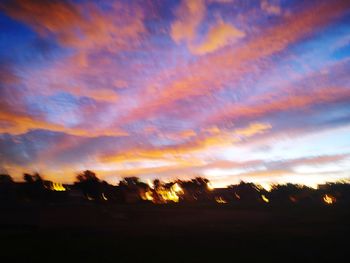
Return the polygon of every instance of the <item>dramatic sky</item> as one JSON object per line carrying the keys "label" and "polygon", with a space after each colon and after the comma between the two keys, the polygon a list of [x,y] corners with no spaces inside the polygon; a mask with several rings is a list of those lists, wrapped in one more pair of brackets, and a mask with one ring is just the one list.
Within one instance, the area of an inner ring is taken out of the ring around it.
{"label": "dramatic sky", "polygon": [[87,169],[94,170],[100,178],[114,184],[125,176],[138,176],[143,180],[158,178],[168,180],[176,178],[185,179],[200,175],[209,178],[215,186],[223,186],[244,180],[263,184],[292,182],[313,185],[324,182],[350,178],[350,0],[312,0],[304,1],[282,0],[171,0],[109,1],[1,0],[0,5],[0,172],[7,172],[20,181],[23,172],[40,172],[45,178],[60,182],[72,182],[77,172]]}

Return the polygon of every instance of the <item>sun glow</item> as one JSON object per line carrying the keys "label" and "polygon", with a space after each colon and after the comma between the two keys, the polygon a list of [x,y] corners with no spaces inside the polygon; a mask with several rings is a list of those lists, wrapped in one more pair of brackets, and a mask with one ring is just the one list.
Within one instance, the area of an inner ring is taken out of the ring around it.
{"label": "sun glow", "polygon": [[323,201],[327,204],[330,205],[335,203],[336,202],[336,198],[333,196],[329,194],[325,194],[323,197]]}
{"label": "sun glow", "polygon": [[267,203],[271,202],[270,201],[265,195],[261,195],[262,200]]}
{"label": "sun glow", "polygon": [[215,197],[215,201],[220,204],[226,204],[227,202],[223,197],[219,196],[220,197]]}
{"label": "sun glow", "polygon": [[66,191],[66,188],[60,183],[52,183],[51,188],[49,188],[53,191]]}
{"label": "sun glow", "polygon": [[[177,203],[179,202],[181,197],[184,193],[183,189],[181,187],[178,183],[175,183],[169,188],[162,186],[155,188],[150,187],[150,189],[143,194],[145,195],[141,198],[144,200],[151,201],[154,203],[166,203],[173,202]],[[153,184],[149,183],[149,187],[151,184],[153,187]]]}

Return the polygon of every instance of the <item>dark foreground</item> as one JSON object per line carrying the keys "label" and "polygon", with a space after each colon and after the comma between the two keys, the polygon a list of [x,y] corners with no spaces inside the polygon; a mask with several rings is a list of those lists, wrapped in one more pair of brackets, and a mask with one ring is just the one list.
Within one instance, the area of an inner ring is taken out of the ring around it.
{"label": "dark foreground", "polygon": [[334,206],[304,207],[293,206],[281,208],[271,207],[242,208],[228,205],[170,205],[158,206],[149,204],[137,205],[108,205],[96,204],[76,205],[58,204],[52,205],[24,204],[1,206],[0,222],[1,262],[204,262],[333,262],[347,262],[349,257],[350,211],[347,207]]}

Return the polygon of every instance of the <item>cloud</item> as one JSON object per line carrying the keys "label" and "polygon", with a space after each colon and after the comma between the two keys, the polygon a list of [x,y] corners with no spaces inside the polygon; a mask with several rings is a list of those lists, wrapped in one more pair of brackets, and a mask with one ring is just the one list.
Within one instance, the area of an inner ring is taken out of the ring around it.
{"label": "cloud", "polygon": [[[118,1],[113,1],[106,3],[107,7],[103,8],[96,3],[78,3],[69,1],[27,0],[17,0],[13,1],[5,1],[0,5],[0,9],[10,17],[23,23],[30,27],[42,37],[48,39],[56,39],[61,46],[73,49],[68,57],[64,55],[54,60],[45,60],[45,68],[38,69],[34,67],[26,74],[22,74],[26,78],[24,84],[37,92],[45,92],[50,95],[56,91],[66,91],[75,96],[88,97],[98,101],[116,102],[119,96],[113,89],[127,86],[126,81],[122,79],[116,80],[117,75],[123,76],[123,70],[118,70],[115,62],[112,66],[112,59],[110,53],[117,54],[123,51],[130,51],[140,44],[147,30],[144,24],[144,16],[142,8],[135,3],[122,3]],[[101,80],[103,72],[107,71],[111,72],[108,82],[105,73],[104,80]],[[44,82],[43,87],[37,87]],[[10,81],[9,75],[6,81]]]}
{"label": "cloud", "polygon": [[1,62],[0,65],[0,84],[1,86],[17,84],[19,81],[19,77],[15,74],[13,68],[8,64],[10,63],[5,63]]}
{"label": "cloud", "polygon": [[176,19],[171,26],[171,30],[170,34],[172,38],[175,42],[179,43],[183,41],[190,43],[196,38],[197,29],[202,21],[205,17],[206,9],[205,0],[183,0],[180,5],[176,11]]}
{"label": "cloud", "polygon": [[[165,113],[167,109],[173,109],[179,101],[197,100],[201,97],[214,97],[217,92],[229,87],[231,92],[237,91],[235,85],[242,81],[246,75],[252,74],[256,71],[261,74],[271,67],[267,62],[270,58],[286,50],[289,46],[303,38],[314,34],[321,28],[334,20],[344,14],[349,3],[342,1],[331,2],[327,2],[291,15],[283,18],[281,22],[270,27],[262,29],[261,33],[248,39],[244,44],[236,47],[230,47],[222,53],[218,52],[213,53],[210,57],[201,57],[185,67],[177,68],[166,71],[148,84],[146,92],[142,93],[142,102],[139,107],[126,113],[121,122],[127,123]],[[160,87],[156,89],[157,96],[154,96],[155,87]]]}
{"label": "cloud", "polygon": [[339,162],[345,160],[350,157],[350,154],[336,154],[334,155],[325,155],[317,156],[305,157],[294,159],[283,160],[279,161],[274,161],[268,162],[267,161],[266,166],[273,169],[283,168],[284,169],[292,169],[293,167],[300,166],[309,166],[322,165],[331,163],[334,164]]}
{"label": "cloud", "polygon": [[238,135],[242,136],[249,137],[253,136],[257,134],[264,133],[266,130],[271,129],[272,126],[270,124],[260,123],[250,123],[248,127],[239,129],[236,129],[235,132]]}
{"label": "cloud", "polygon": [[[293,167],[302,166],[315,167],[315,165],[320,165],[335,164],[348,158],[350,154],[338,154],[336,155],[314,156],[295,159],[290,159],[278,161],[254,160],[241,162],[225,161],[220,161],[214,162],[202,167],[202,172],[208,176],[212,176],[212,180],[216,185],[225,186],[229,184],[235,184],[242,180],[247,182],[251,182],[259,184],[290,183],[295,183],[308,185],[314,187],[318,184],[324,182],[327,175],[325,174],[300,174],[294,171]],[[328,173],[328,181],[334,181],[347,177],[342,174],[335,175],[330,172]]]}
{"label": "cloud", "polygon": [[75,128],[67,127],[63,125],[51,123],[44,120],[37,119],[28,115],[0,111],[0,133],[8,133],[13,135],[17,135],[24,134],[32,130],[46,130],[56,132],[60,132],[76,136],[90,137],[107,136],[126,136],[129,134],[127,132],[115,129],[116,130],[99,130],[89,129]]}
{"label": "cloud", "polygon": [[293,94],[286,94],[279,97],[279,96],[269,94],[265,94],[260,97],[256,97],[252,100],[255,102],[250,102],[250,105],[240,104],[235,104],[208,119],[209,123],[219,123],[225,120],[235,121],[240,119],[249,120],[255,120],[275,114],[280,114],[285,112],[300,111],[320,105],[324,105],[339,102],[339,103],[350,100],[350,89],[341,87],[319,87],[319,89],[309,92],[303,90]]}
{"label": "cloud", "polygon": [[159,178],[175,179],[180,174],[182,179],[184,176],[189,177],[196,175],[204,175],[217,185],[225,186],[233,183],[237,183],[241,180],[263,184],[267,183],[286,182],[305,183],[313,186],[318,182],[322,182],[323,178],[313,178],[313,174],[308,178],[302,178],[302,176],[292,170],[293,166],[302,165],[327,164],[336,163],[347,158],[348,154],[343,155],[308,157],[296,159],[281,160],[278,164],[274,161],[256,160],[239,161],[219,160],[208,161],[193,159],[169,159],[156,159],[152,162],[156,165],[149,165],[147,159],[119,159],[118,163],[124,165],[119,168],[104,164],[112,170],[108,174],[113,174],[117,169],[119,176],[124,176],[137,175],[142,177],[153,176],[156,174]]}
{"label": "cloud", "polygon": [[214,25],[210,27],[204,39],[199,44],[197,40],[199,35],[198,31],[206,15],[207,11],[206,2],[201,0],[183,0],[176,11],[176,20],[172,23],[170,34],[173,40],[177,43],[185,42],[192,53],[196,55],[201,55],[213,52],[232,43],[245,36],[245,33],[239,30],[233,26],[220,20]]}
{"label": "cloud", "polygon": [[[235,129],[230,131],[220,130],[214,134],[209,134],[205,132],[201,134],[196,134],[191,131],[184,131],[178,136],[185,136],[187,139],[189,135],[192,140],[182,142],[167,146],[157,147],[150,145],[143,144],[129,149],[120,149],[116,152],[103,153],[100,157],[101,162],[107,163],[124,162],[128,160],[148,159],[150,160],[155,159],[174,160],[187,163],[188,158],[194,158],[195,155],[207,150],[214,151],[218,151],[223,148],[232,146],[233,144],[238,143],[243,139],[247,139],[265,132],[271,128],[271,125],[263,123],[252,123],[245,127]],[[198,163],[202,163],[199,159]]]}
{"label": "cloud", "polygon": [[63,56],[50,61],[46,61],[45,67],[38,67],[28,68],[23,71],[21,82],[26,87],[29,94],[45,96],[49,96],[56,95],[63,92],[68,93],[76,97],[84,98],[90,98],[98,102],[106,102],[111,103],[120,102],[121,97],[119,94],[125,92],[128,87],[130,82],[137,81],[130,72],[132,71],[136,74],[141,66],[135,67],[130,59],[130,65],[123,65],[124,61],[119,59],[118,55],[112,55],[109,53],[90,51],[92,52],[79,52],[69,56]]}
{"label": "cloud", "polygon": [[198,45],[192,45],[190,49],[192,53],[200,55],[213,52],[230,44],[235,42],[241,38],[245,36],[245,33],[231,25],[223,22],[224,21],[219,21],[218,23],[210,28],[202,43]]}
{"label": "cloud", "polygon": [[180,137],[185,139],[193,137],[197,135],[195,131],[191,130],[185,130],[180,133]]}
{"label": "cloud", "polygon": [[108,12],[103,12],[96,4],[90,3],[85,3],[75,4],[69,1],[45,0],[16,0],[14,1],[6,1],[0,5],[0,9],[11,17],[28,25],[42,36],[48,36],[52,35],[56,36],[62,45],[88,50],[99,48],[107,49],[112,52],[129,49],[136,43],[134,40],[138,39],[146,30],[143,24],[143,14],[140,8],[131,5],[124,5],[118,2],[110,4]]}
{"label": "cloud", "polygon": [[84,18],[76,6],[66,1],[48,1],[44,0],[40,1],[30,0],[16,0],[14,1],[4,1],[0,6],[0,8],[13,18],[31,26],[42,35],[45,35],[49,33],[57,33],[61,39],[70,38],[75,35],[74,30],[80,29],[84,24]]}
{"label": "cloud", "polygon": [[97,101],[108,102],[115,102],[117,101],[119,97],[115,91],[111,89],[103,88],[95,88],[91,89],[79,87],[71,86],[68,87],[60,86],[58,88],[59,91],[67,90],[66,91],[73,95],[83,97],[88,97],[93,99]]}
{"label": "cloud", "polygon": [[269,0],[261,0],[260,4],[260,8],[264,11],[269,14],[276,15],[280,15],[282,12],[281,7],[279,5],[271,3],[273,1]]}
{"label": "cloud", "polygon": [[208,3],[216,3],[225,4],[232,3],[236,0],[207,0]]}

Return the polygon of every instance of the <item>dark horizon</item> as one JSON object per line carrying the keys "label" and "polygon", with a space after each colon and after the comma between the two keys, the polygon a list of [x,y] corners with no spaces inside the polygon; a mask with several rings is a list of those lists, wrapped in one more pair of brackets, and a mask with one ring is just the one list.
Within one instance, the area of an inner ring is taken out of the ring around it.
{"label": "dark horizon", "polygon": [[[0,196],[4,203],[9,202],[22,202],[25,200],[32,202],[40,201],[51,202],[74,202],[97,201],[108,202],[112,204],[129,203],[148,203],[160,204],[183,203],[206,203],[231,204],[233,203],[245,205],[249,204],[272,205],[297,205],[301,204],[318,206],[322,203],[326,205],[342,205],[350,203],[350,184],[344,181],[335,183],[331,182],[320,185],[316,188],[311,188],[307,186],[298,184],[279,184],[273,185],[270,189],[266,189],[260,185],[249,182],[242,181],[238,184],[233,185],[223,188],[213,188],[208,178],[198,177],[187,180],[178,180],[163,182],[158,179],[147,183],[141,181],[139,177],[126,177],[119,181],[118,185],[112,185],[105,181],[99,179],[93,171],[87,170],[78,174],[73,184],[63,184],[47,180],[37,173],[31,174],[25,173],[23,176],[23,182],[15,182],[10,175],[0,174]],[[72,191],[76,197],[76,189],[81,193],[80,198],[76,200],[70,195]]]}

